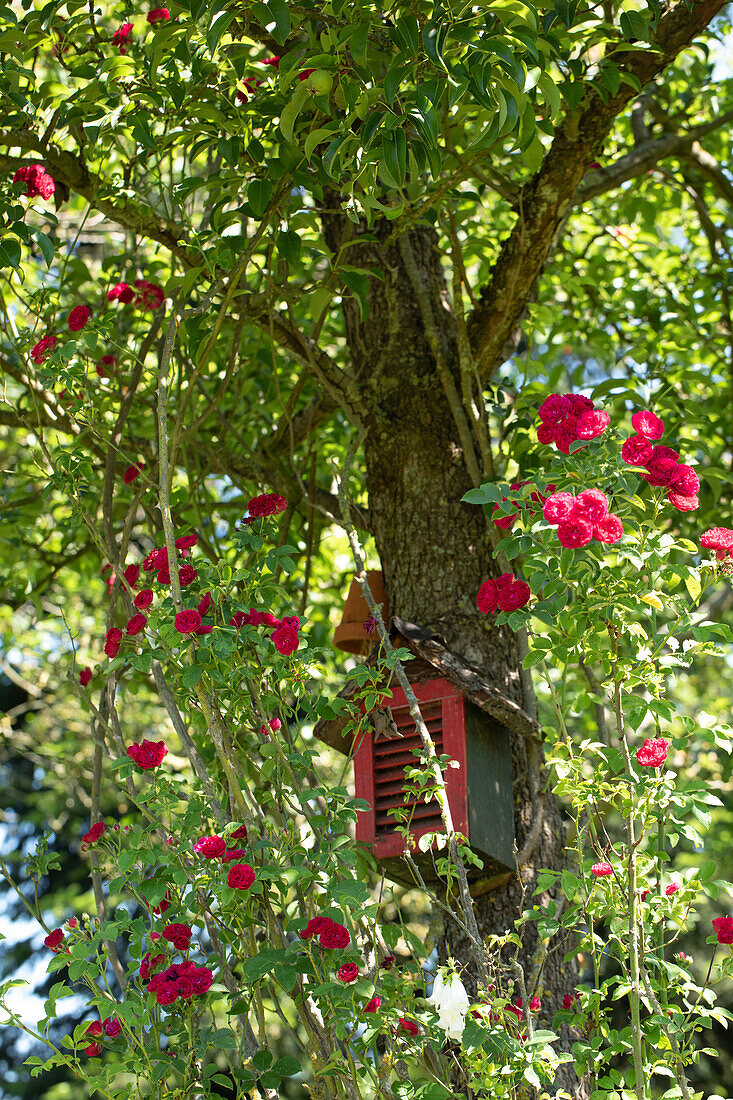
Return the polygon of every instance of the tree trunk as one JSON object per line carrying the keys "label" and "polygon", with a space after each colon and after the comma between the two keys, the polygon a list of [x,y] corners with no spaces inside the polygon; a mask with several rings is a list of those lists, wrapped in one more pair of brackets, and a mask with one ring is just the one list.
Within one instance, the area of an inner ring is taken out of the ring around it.
{"label": "tree trunk", "polygon": [[[453,415],[446,399],[414,289],[415,271],[406,272],[397,243],[383,246],[394,226],[385,223],[371,228],[373,240],[349,246],[350,263],[384,273],[384,281],[372,279],[369,315],[363,322],[356,301],[344,299],[346,331],[354,368],[369,412],[365,448],[370,525],[380,555],[391,613],[440,634],[451,651],[514,701],[525,706],[516,636],[505,627],[495,628],[476,608],[476,594],[482,581],[501,572],[492,558],[486,520],[481,509],[460,502],[471,485]],[[513,789],[519,870],[506,884],[476,898],[478,925],[484,935],[507,932],[534,892],[538,869],[562,867],[564,838],[560,808],[549,791],[539,794],[545,780],[540,753],[519,736],[511,734]],[[562,961],[571,944],[557,939],[539,953],[535,922],[522,926],[525,946],[522,956],[529,996],[540,995],[543,1008],[534,1017],[540,1025],[549,1026],[566,993],[574,989],[578,967]],[[456,335],[434,231],[422,228],[410,231],[410,246],[423,288],[429,294],[445,360],[455,366]],[[337,249],[348,235],[365,231],[344,222],[332,207],[324,229],[331,248]],[[442,952],[464,961],[471,954],[459,928],[446,928]],[[584,1095],[573,1074],[565,1069],[557,1083]]]}

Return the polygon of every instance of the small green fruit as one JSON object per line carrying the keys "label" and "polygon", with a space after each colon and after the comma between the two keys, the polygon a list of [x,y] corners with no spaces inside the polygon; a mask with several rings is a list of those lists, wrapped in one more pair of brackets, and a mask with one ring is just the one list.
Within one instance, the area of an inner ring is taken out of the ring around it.
{"label": "small green fruit", "polygon": [[316,70],[307,78],[307,86],[312,95],[326,95],[330,92],[333,85],[333,77],[328,71],[322,70]]}

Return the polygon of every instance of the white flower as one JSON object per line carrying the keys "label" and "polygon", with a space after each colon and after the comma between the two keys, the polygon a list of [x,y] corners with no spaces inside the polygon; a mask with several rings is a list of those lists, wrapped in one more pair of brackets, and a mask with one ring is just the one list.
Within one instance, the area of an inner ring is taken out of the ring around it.
{"label": "white flower", "polygon": [[439,968],[435,980],[429,1001],[435,1006],[439,1016],[439,1025],[451,1039],[460,1040],[464,1029],[464,1019],[470,1003],[467,992],[461,980],[455,972],[446,968]]}

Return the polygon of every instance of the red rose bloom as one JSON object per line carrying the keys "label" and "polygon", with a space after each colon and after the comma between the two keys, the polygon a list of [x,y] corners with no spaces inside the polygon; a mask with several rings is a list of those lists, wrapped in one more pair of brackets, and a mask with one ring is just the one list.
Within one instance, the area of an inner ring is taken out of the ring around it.
{"label": "red rose bloom", "polygon": [[571,413],[573,406],[566,395],[556,394],[550,394],[539,408],[539,414],[540,418],[543,423],[554,422],[558,422]]}
{"label": "red rose bloom", "polygon": [[670,487],[673,483],[677,475],[678,466],[675,460],[667,458],[658,458],[654,455],[646,467],[646,472],[640,475],[653,487]]}
{"label": "red rose bloom", "polygon": [[581,415],[587,410],[591,410],[594,408],[592,400],[584,395],[576,394],[568,394],[567,398],[571,405],[572,411],[576,417]]}
{"label": "red rose bloom", "polygon": [[530,1011],[539,1011],[541,1008],[541,1002],[539,997],[535,996],[531,998],[530,1007]]}
{"label": "red rose bloom", "polygon": [[213,859],[222,856],[226,850],[227,845],[224,839],[218,835],[212,835],[205,837],[199,838],[193,846],[193,850],[207,859]]}
{"label": "red rose bloom", "polygon": [[[125,304],[129,304],[134,298],[134,289],[126,283],[122,282],[112,287],[107,293],[107,297],[109,301],[117,300]],[[132,24],[128,25],[132,28]]]}
{"label": "red rose bloom", "polygon": [[556,492],[549,496],[546,500],[543,506],[543,517],[550,525],[555,526],[564,520],[570,515],[574,508],[575,500],[572,494],[565,492]]}
{"label": "red rose bloom", "polygon": [[419,1034],[419,1029],[416,1023],[405,1017],[400,1017],[397,1026],[413,1036]]}
{"label": "red rose bloom", "polygon": [[537,435],[538,441],[542,444],[550,444],[554,441],[556,426],[553,422],[541,423],[537,429]]}
{"label": "red rose bloom", "polygon": [[209,989],[213,982],[213,973],[207,967],[198,967],[192,972],[191,977],[194,987],[194,993],[197,995],[204,995]]}
{"label": "red rose bloom", "polygon": [[665,896],[671,896],[678,892],[681,886],[677,883],[670,883],[665,889]]}
{"label": "red rose bloom", "polygon": [[113,1016],[106,1020],[103,1024],[105,1036],[110,1039],[116,1039],[121,1035],[122,1031],[121,1025],[117,1017]]}
{"label": "red rose bloom", "polygon": [[251,499],[248,504],[247,509],[250,516],[256,518],[266,517],[279,514],[287,507],[287,500],[283,497],[274,493],[262,494]]}
{"label": "red rose bloom", "polygon": [[91,680],[93,675],[92,671],[90,667],[86,667],[80,672],[79,679],[81,686],[85,687]]}
{"label": "red rose bloom", "polygon": [[608,862],[600,862],[593,865],[590,870],[592,875],[597,878],[611,876],[613,873],[613,868]]}
{"label": "red rose bloom", "polygon": [[155,968],[165,962],[165,954],[160,954],[151,958],[150,953],[146,952],[141,962],[139,973],[141,978],[147,981],[151,976]]}
{"label": "red rose bloom", "polygon": [[284,626],[280,626],[272,633],[272,641],[278,651],[283,655],[288,656],[297,650],[299,645],[299,638],[297,633]]}
{"label": "red rose bloom", "polygon": [[247,839],[247,830],[246,826],[242,825],[230,834],[230,839]]}
{"label": "red rose bloom", "polygon": [[170,571],[167,565],[159,570],[156,576],[156,582],[162,585],[170,585],[171,581]]}
{"label": "red rose bloom", "polygon": [[[129,22],[124,22],[114,33],[111,40],[113,44],[119,47],[119,52],[123,54],[127,53],[126,43],[127,39],[130,35],[133,29],[133,24]],[[121,299],[126,301],[128,299]],[[124,286],[125,284],[120,284]]]}
{"label": "red rose bloom", "polygon": [[106,830],[106,825],[102,822],[97,822],[81,838],[83,843],[90,845],[99,840]]}
{"label": "red rose bloom", "polygon": [[175,547],[180,550],[187,550],[192,548],[197,545],[198,540],[198,536],[196,533],[180,537],[175,540]]}
{"label": "red rose bloom", "polygon": [[135,299],[135,305],[143,309],[152,311],[161,307],[165,299],[165,295],[163,289],[159,286],[144,280],[137,280],[134,285],[139,291]]}
{"label": "red rose bloom", "polygon": [[177,988],[169,984],[160,988],[155,991],[157,1005],[166,1006],[172,1004],[177,1000],[178,994]]}
{"label": "red rose bloom", "polygon": [[195,568],[190,565],[185,564],[179,567],[179,583],[182,588],[187,586],[195,580],[198,574]]}
{"label": "red rose bloom", "polygon": [[[281,625],[297,632],[301,626],[301,619],[297,616],[291,616],[285,617],[281,620]],[[273,615],[272,618],[276,621],[271,625],[280,625]]]}
{"label": "red rose bloom", "polygon": [[666,762],[670,742],[661,737],[657,739],[646,739],[643,744],[638,750],[636,755],[637,761],[642,767],[659,768]]}
{"label": "red rose bloom", "polygon": [[676,476],[670,487],[673,490],[681,495],[688,496],[694,496],[698,494],[700,487],[700,483],[699,478],[693,468],[685,464],[679,464],[677,468]]}
{"label": "red rose bloom", "polygon": [[712,926],[715,931],[717,938],[717,943],[727,945],[733,944],[733,917],[719,917],[712,920]]}
{"label": "red rose bloom", "polygon": [[147,623],[147,617],[141,613],[137,613],[129,620],[126,626],[126,631],[129,636],[135,636],[141,633],[144,629]]}
{"label": "red rose bloom", "polygon": [[515,579],[512,583],[504,587],[500,592],[498,598],[498,607],[501,611],[510,612],[520,609],[527,604],[531,596],[531,589],[527,583]]}
{"label": "red rose bloom", "polygon": [[141,464],[128,466],[123,475],[123,481],[125,485],[129,484],[139,476],[143,468]]}
{"label": "red rose bloom", "polygon": [[153,600],[153,592],[149,589],[144,589],[136,594],[133,601],[135,607],[140,610],[144,610],[152,604]]}
{"label": "red rose bloom", "polygon": [[573,518],[580,517],[587,520],[593,525],[601,521],[608,513],[608,500],[605,494],[597,489],[588,489],[581,492],[576,498],[572,514]]}
{"label": "red rose bloom", "polygon": [[106,632],[106,638],[104,648],[104,652],[108,657],[113,658],[117,656],[122,638],[122,630],[118,628],[113,628]]}
{"label": "red rose bloom", "polygon": [[319,934],[334,923],[330,918],[319,916],[310,919],[304,929],[299,932],[300,938],[304,940],[309,939]]}
{"label": "red rose bloom", "polygon": [[622,447],[622,460],[627,464],[634,466],[645,466],[652,458],[654,447],[650,440],[641,435],[635,435],[626,439]]}
{"label": "red rose bloom", "polygon": [[57,928],[44,938],[44,944],[50,949],[55,951],[65,939],[63,929]]}
{"label": "red rose bloom", "polygon": [[730,552],[733,547],[733,529],[729,529],[720,527],[716,527],[707,530],[700,537],[700,545],[705,548]]}
{"label": "red rose bloom", "polygon": [[562,1007],[567,1010],[572,1009],[574,1006],[576,1001],[577,995],[573,994],[565,994],[563,998]]}
{"label": "red rose bloom", "polygon": [[83,329],[88,322],[91,315],[91,309],[86,305],[74,307],[70,312],[68,319],[68,329],[73,332]]}
{"label": "red rose bloom", "polygon": [[351,937],[349,931],[342,925],[332,921],[330,925],[322,930],[319,935],[319,942],[322,947],[328,949],[342,949],[348,946],[351,941]]}
{"label": "red rose bloom", "polygon": [[695,495],[690,496],[684,495],[676,491],[670,490],[668,493],[668,501],[678,510],[684,512],[695,510],[699,505],[699,497]]}
{"label": "red rose bloom", "polygon": [[593,537],[598,541],[605,544],[614,544],[620,540],[623,536],[623,525],[621,519],[614,514],[610,513],[593,526]]}
{"label": "red rose bloom", "polygon": [[562,521],[557,528],[559,542],[565,548],[577,549],[587,545],[593,537],[593,526],[586,520],[581,517],[570,516],[570,518]]}
{"label": "red rose bloom", "polygon": [[229,863],[242,858],[246,853],[245,849],[239,848],[226,849],[226,850],[222,857],[222,862]]}
{"label": "red rose bloom", "polygon": [[230,888],[241,890],[246,890],[250,888],[255,880],[255,873],[252,867],[247,864],[235,864],[230,867],[227,877],[227,883]]}
{"label": "red rose bloom", "polygon": [[570,453],[570,447],[577,439],[577,419],[574,415],[565,419],[558,427],[555,434],[555,442],[559,451],[567,455]]}
{"label": "red rose bloom", "polygon": [[198,611],[192,610],[184,610],[176,614],[174,621],[175,629],[182,634],[189,634],[196,633],[201,626],[201,617]]}
{"label": "red rose bloom", "polygon": [[381,1006],[382,1002],[380,996],[375,996],[364,1006],[363,1011],[365,1013],[376,1013]]}
{"label": "red rose bloom", "polygon": [[610,415],[606,411],[592,409],[586,411],[578,418],[576,430],[578,439],[589,440],[596,438],[603,434],[607,428],[610,422]]}
{"label": "red rose bloom", "polygon": [[167,565],[167,547],[154,549],[147,555],[142,564],[144,570],[148,572],[157,571]]}
{"label": "red rose bloom", "polygon": [[476,604],[479,611],[484,614],[493,613],[497,610],[499,591],[497,584],[492,578],[482,583],[478,592]]}
{"label": "red rose bloom", "polygon": [[139,577],[140,567],[137,563],[131,563],[124,571],[123,576],[131,588],[136,586]]}
{"label": "red rose bloom", "polygon": [[49,335],[42,338],[31,350],[31,358],[35,365],[41,365],[50,353],[56,348],[58,341],[56,336]]}
{"label": "red rose bloom", "polygon": [[202,617],[208,613],[212,602],[210,593],[207,592],[199,602],[196,609]]}
{"label": "red rose bloom", "polygon": [[40,196],[47,200],[55,193],[55,184],[51,176],[45,172],[42,165],[37,163],[31,165],[23,166],[16,171],[13,177],[13,182],[24,182],[26,186],[25,196],[31,198]]}
{"label": "red rose bloom", "polygon": [[359,976],[359,968],[357,964],[353,963],[343,964],[338,970],[337,975],[338,979],[347,985],[357,980]]}
{"label": "red rose bloom", "polygon": [[192,930],[188,925],[181,923],[171,923],[166,926],[163,931],[162,936],[169,942],[179,951],[184,952],[189,949],[192,934]]}
{"label": "red rose bloom", "polygon": [[168,751],[164,741],[154,742],[144,739],[140,744],[136,743],[126,749],[126,754],[141,770],[149,770],[158,767],[162,762]]}
{"label": "red rose bloom", "polygon": [[150,11],[147,16],[147,22],[152,25],[154,25],[159,22],[170,20],[170,13],[168,9],[164,8],[157,8]]}
{"label": "red rose bloom", "polygon": [[656,440],[660,438],[664,431],[664,425],[660,418],[650,411],[645,410],[637,412],[632,416],[632,425],[637,433],[649,440]]}

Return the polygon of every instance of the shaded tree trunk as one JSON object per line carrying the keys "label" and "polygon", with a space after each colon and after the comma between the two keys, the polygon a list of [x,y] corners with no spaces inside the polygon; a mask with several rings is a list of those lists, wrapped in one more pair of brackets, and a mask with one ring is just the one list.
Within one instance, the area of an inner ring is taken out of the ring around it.
{"label": "shaded tree trunk", "polygon": [[[495,627],[476,609],[476,594],[482,581],[501,572],[492,558],[486,520],[480,508],[461,503],[461,498],[472,485],[451,409],[446,401],[418,302],[396,244],[382,245],[394,227],[380,224],[371,231],[378,240],[350,246],[351,263],[384,273],[384,282],[373,279],[369,316],[362,322],[356,301],[344,300],[347,340],[369,412],[365,448],[370,524],[381,559],[391,613],[440,634],[450,650],[510,698],[525,707],[516,636],[506,628]],[[513,922],[534,891],[538,869],[562,867],[564,843],[561,810],[549,791],[538,794],[544,783],[541,753],[512,733],[513,790],[519,871],[505,884],[475,898],[479,929],[486,935],[513,930]],[[523,962],[529,994],[540,994],[543,1005],[537,1020],[547,1027],[578,977],[575,963],[562,962],[570,944],[556,941],[538,952],[536,923],[525,924]],[[445,359],[455,368],[456,333],[446,291],[435,232],[419,228],[410,232],[412,252],[423,284],[434,304],[433,316],[439,318]],[[442,951],[461,961],[472,954],[457,926],[446,928]],[[354,229],[331,210],[326,231],[330,246],[336,249]],[[557,1083],[584,1093],[571,1072],[564,1070]]]}

